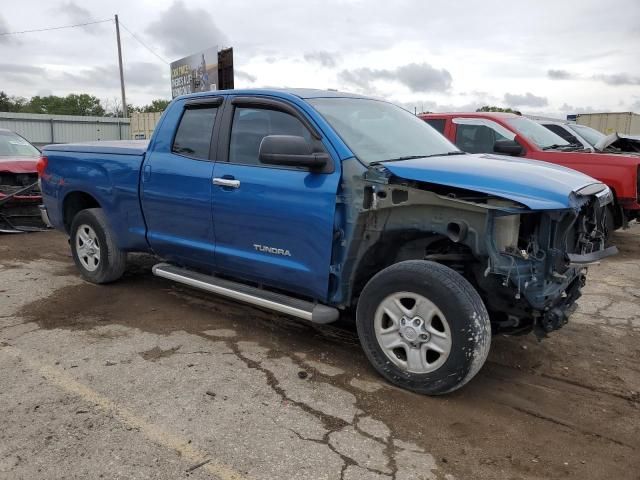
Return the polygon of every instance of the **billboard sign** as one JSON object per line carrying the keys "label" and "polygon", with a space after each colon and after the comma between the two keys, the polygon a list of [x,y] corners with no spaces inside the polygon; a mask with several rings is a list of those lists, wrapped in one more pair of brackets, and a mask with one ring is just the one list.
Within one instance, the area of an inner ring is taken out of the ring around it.
{"label": "billboard sign", "polygon": [[213,47],[208,49],[181,59],[175,61],[170,64],[170,70],[172,98],[180,95],[198,92],[216,90],[218,87],[218,47]]}

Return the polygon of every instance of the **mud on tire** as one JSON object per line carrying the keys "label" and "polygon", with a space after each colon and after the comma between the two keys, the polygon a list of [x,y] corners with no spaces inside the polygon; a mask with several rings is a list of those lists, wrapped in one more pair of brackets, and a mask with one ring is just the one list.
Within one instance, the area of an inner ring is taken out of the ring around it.
{"label": "mud on tire", "polygon": [[70,243],[74,261],[84,279],[93,283],[100,284],[112,282],[118,279],[123,275],[126,265],[126,253],[119,249],[116,245],[112,234],[107,223],[106,218],[101,208],[93,208],[80,211],[73,220],[70,232]]}
{"label": "mud on tire", "polygon": [[489,315],[478,293],[466,279],[450,268],[433,262],[417,260],[411,260],[394,264],[375,275],[365,286],[358,302],[356,316],[357,329],[361,344],[368,358],[378,372],[391,383],[419,393],[433,395],[449,393],[461,387],[474,377],[486,360],[490,348],[491,330]]}

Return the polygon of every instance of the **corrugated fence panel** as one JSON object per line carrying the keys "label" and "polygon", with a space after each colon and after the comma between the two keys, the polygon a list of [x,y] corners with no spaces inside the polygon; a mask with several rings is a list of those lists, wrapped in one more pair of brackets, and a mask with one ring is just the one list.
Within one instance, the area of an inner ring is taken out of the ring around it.
{"label": "corrugated fence panel", "polygon": [[51,143],[63,143],[108,140],[126,140],[130,138],[130,118],[92,117],[61,115],[48,115],[0,112],[0,127],[15,131],[31,142],[39,146]]}

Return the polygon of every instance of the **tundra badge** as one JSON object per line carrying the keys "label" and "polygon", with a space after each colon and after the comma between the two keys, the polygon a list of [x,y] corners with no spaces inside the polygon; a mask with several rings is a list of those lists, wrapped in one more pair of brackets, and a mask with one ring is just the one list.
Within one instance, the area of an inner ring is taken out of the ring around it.
{"label": "tundra badge", "polygon": [[284,250],[286,249],[271,247],[257,244],[253,244],[254,248],[257,251],[269,253],[278,255],[287,256],[291,256],[291,254],[289,250]]}

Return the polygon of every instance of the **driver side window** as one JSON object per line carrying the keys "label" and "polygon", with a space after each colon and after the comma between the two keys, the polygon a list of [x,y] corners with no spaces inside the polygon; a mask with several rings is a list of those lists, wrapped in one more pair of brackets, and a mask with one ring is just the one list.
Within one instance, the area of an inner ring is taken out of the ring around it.
{"label": "driver side window", "polygon": [[303,124],[298,119],[291,115],[277,110],[256,108],[236,107],[234,113],[232,124],[229,151],[229,163],[248,165],[260,165],[259,156],[259,150],[263,137],[270,135],[287,135],[300,136],[309,142],[312,142],[311,134]]}
{"label": "driver side window", "polygon": [[505,137],[493,129],[485,125],[475,125],[457,124],[456,131],[456,145],[463,151],[470,153],[494,153],[494,146],[496,141],[506,139]]}

